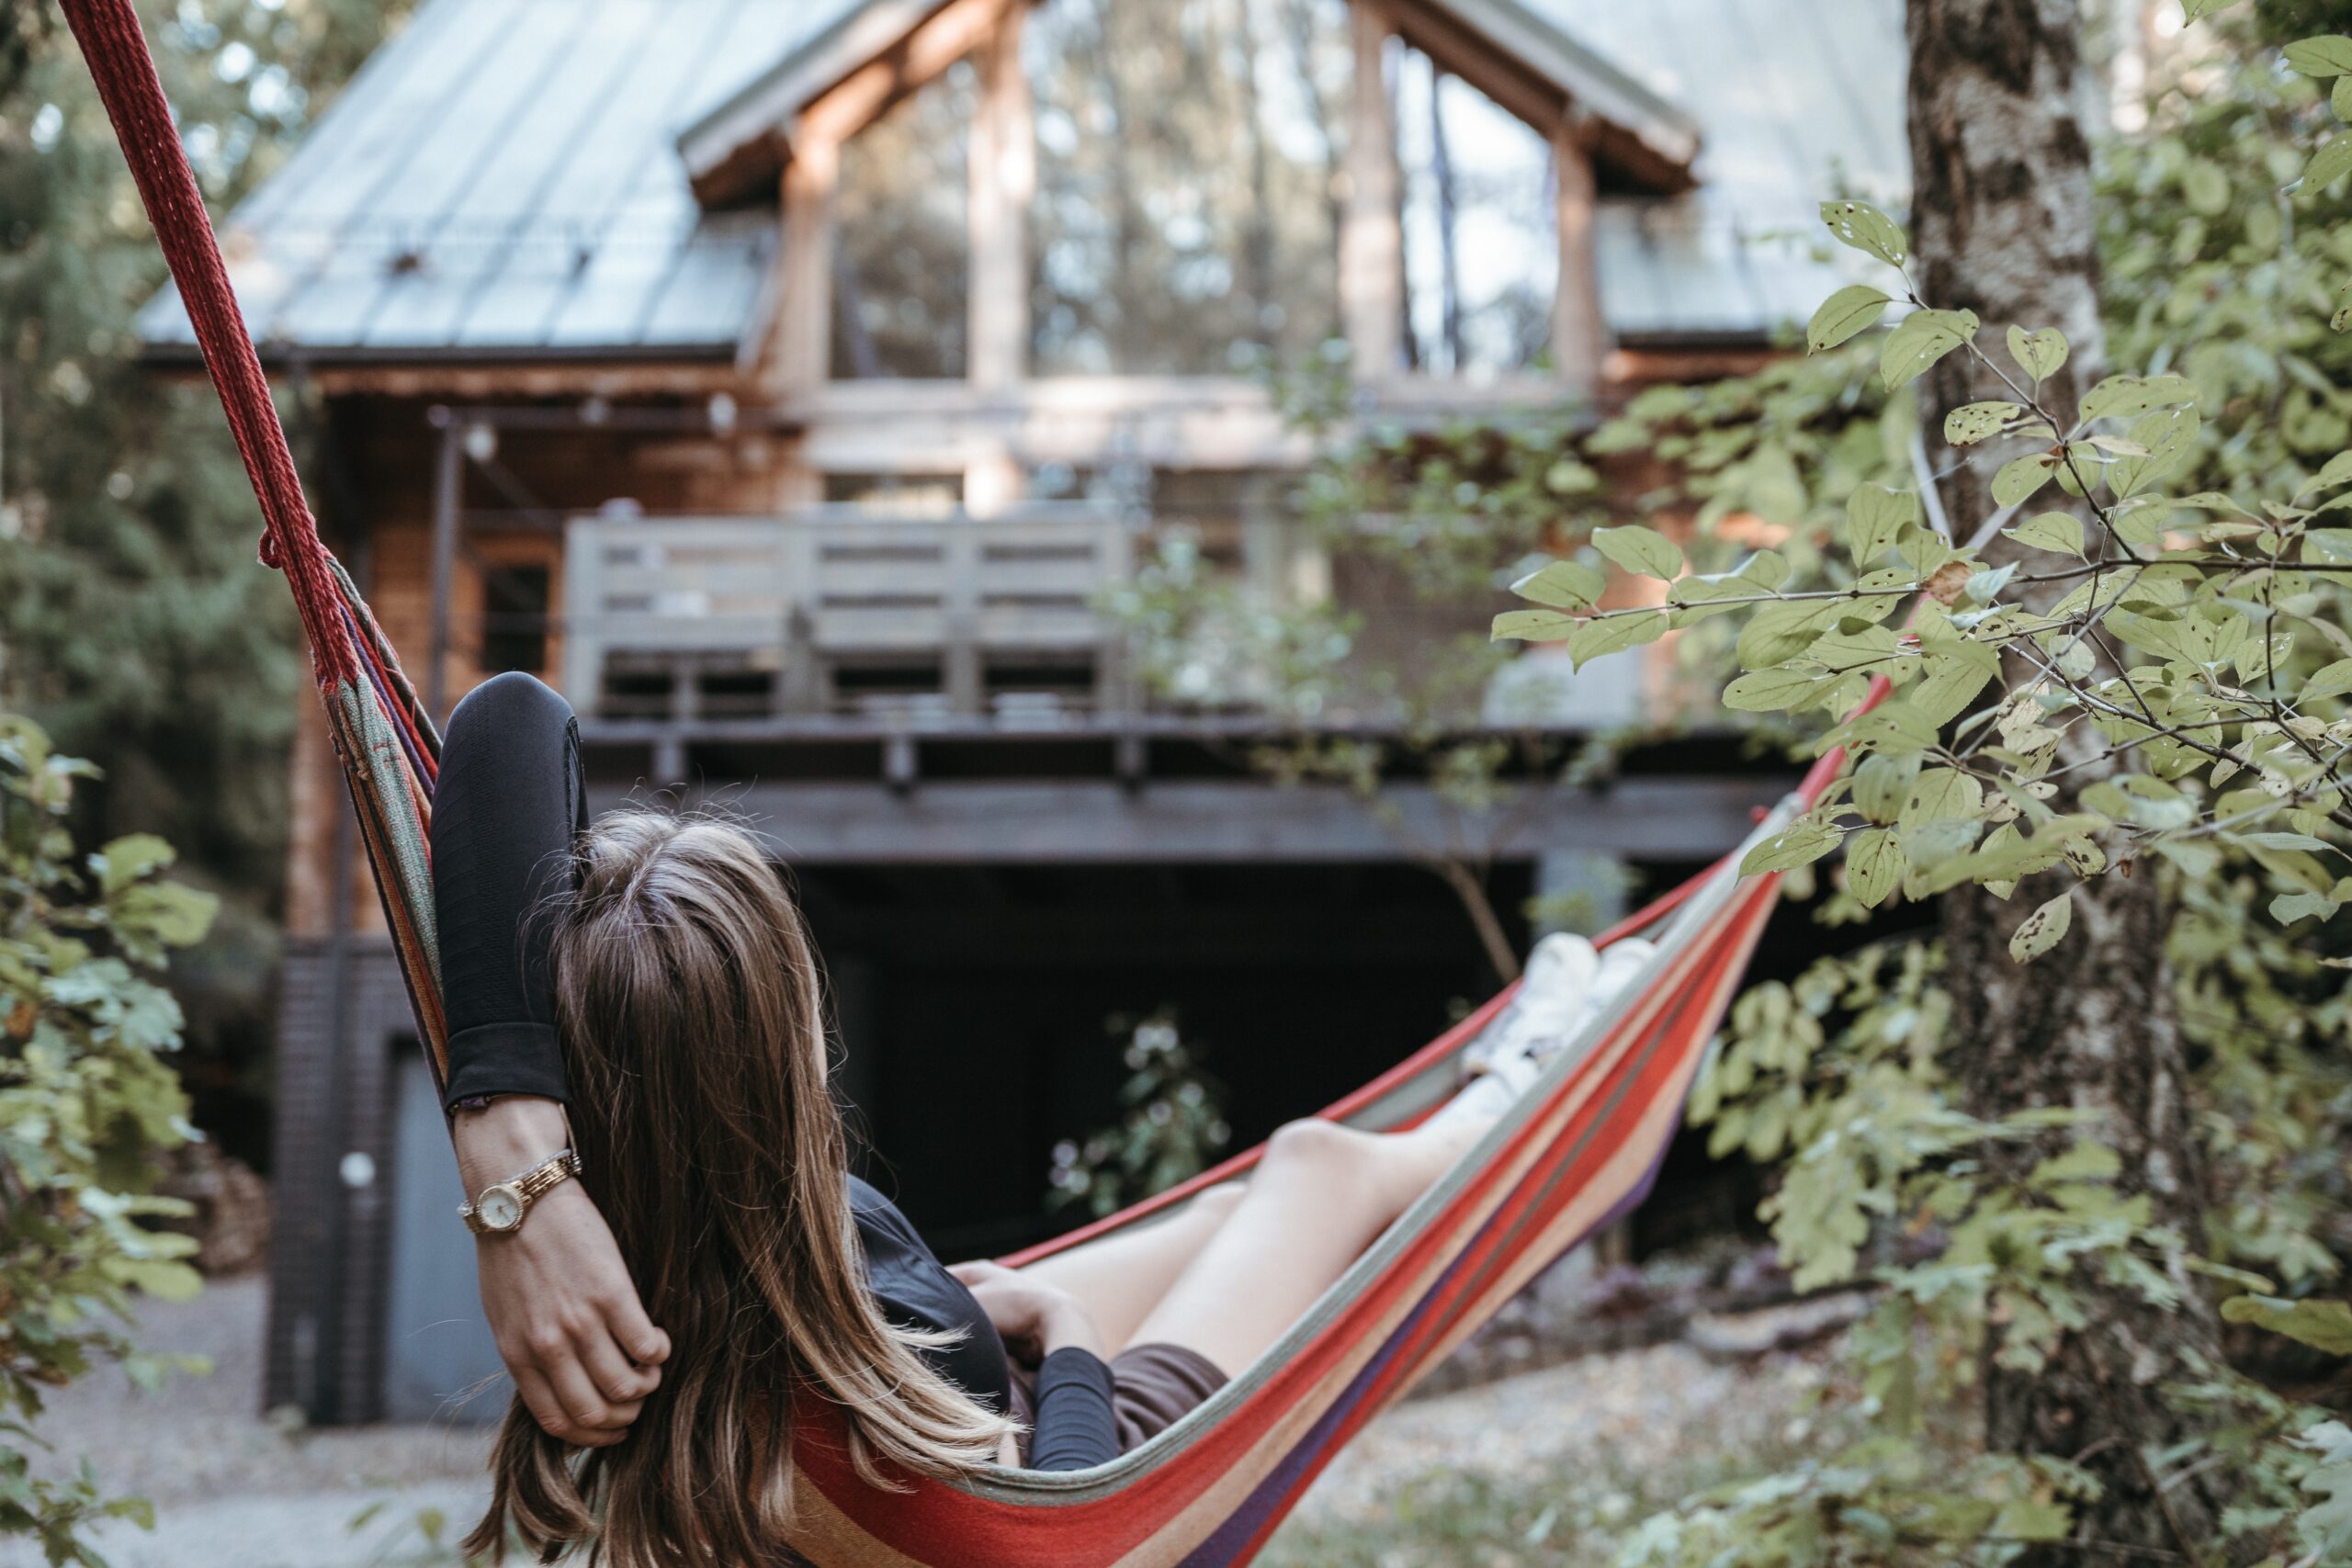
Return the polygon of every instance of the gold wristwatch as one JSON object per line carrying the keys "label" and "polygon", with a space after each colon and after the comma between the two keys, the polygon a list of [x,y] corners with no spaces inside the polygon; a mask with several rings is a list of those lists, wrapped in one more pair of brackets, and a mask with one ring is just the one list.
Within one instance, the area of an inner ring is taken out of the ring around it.
{"label": "gold wristwatch", "polygon": [[510,1234],[519,1229],[532,1202],[567,1179],[581,1174],[583,1166],[575,1150],[566,1146],[539,1166],[508,1180],[485,1188],[471,1202],[459,1205],[458,1212],[470,1231],[478,1235]]}

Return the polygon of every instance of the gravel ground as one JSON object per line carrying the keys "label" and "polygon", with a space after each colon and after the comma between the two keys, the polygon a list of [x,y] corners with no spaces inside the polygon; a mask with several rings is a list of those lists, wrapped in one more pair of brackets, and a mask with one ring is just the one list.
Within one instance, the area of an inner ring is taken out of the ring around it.
{"label": "gravel ground", "polygon": [[[206,1356],[216,1367],[209,1377],[178,1377],[155,1394],[140,1393],[114,1369],[103,1369],[55,1396],[37,1428],[54,1448],[58,1465],[89,1454],[109,1493],[145,1496],[156,1505],[159,1529],[152,1534],[122,1523],[101,1531],[102,1548],[114,1568],[372,1568],[413,1558],[418,1540],[410,1523],[417,1510],[437,1506],[463,1530],[480,1512],[490,1427],[453,1424],[310,1431],[275,1422],[259,1413],[262,1343],[266,1316],[266,1280],[254,1276],[214,1283],[193,1303],[150,1304],[143,1315],[142,1343],[152,1349]],[[360,1510],[378,1501],[389,1504],[371,1527],[355,1533],[347,1527]],[[31,1564],[38,1555],[0,1549],[0,1565]]]}
{"label": "gravel ground", "polygon": [[[453,1561],[427,1549],[416,1522],[437,1512],[456,1535],[479,1516],[489,1428],[453,1424],[306,1432],[274,1423],[257,1411],[266,1291],[259,1278],[217,1283],[195,1303],[151,1307],[144,1337],[153,1348],[207,1355],[217,1364],[211,1377],[178,1379],[156,1395],[136,1394],[118,1373],[104,1371],[60,1396],[40,1426],[64,1461],[88,1452],[110,1489],[151,1497],[160,1516],[155,1533],[113,1524],[99,1538],[113,1568],[380,1568]],[[1782,1441],[1819,1371],[1804,1356],[1774,1355],[1726,1366],[1671,1344],[1584,1359],[1396,1407],[1370,1427],[1322,1477],[1278,1542],[1296,1552],[1321,1530],[1378,1525],[1426,1477],[1447,1473],[1511,1485],[1571,1472],[1607,1492],[1611,1479],[1688,1465],[1693,1453],[1740,1453]],[[30,1567],[33,1555],[0,1548],[0,1568]],[[368,1527],[354,1531],[352,1519],[372,1503],[382,1506]]]}
{"label": "gravel ground", "polygon": [[1504,1488],[1572,1474],[1604,1487],[1622,1478],[1665,1475],[1689,1468],[1697,1455],[1754,1453],[1801,1436],[1804,1396],[1820,1386],[1822,1372],[1815,1360],[1797,1355],[1775,1355],[1727,1366],[1710,1360],[1684,1344],[1668,1345],[1593,1357],[1432,1398],[1409,1401],[1386,1412],[1337,1459],[1302,1502],[1287,1532],[1381,1522],[1419,1481],[1442,1472],[1475,1477]]}

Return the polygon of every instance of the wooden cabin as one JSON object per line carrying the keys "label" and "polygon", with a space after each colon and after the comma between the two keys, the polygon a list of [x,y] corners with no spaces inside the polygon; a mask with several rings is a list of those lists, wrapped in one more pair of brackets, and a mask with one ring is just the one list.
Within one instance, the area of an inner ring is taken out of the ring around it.
{"label": "wooden cabin", "polygon": [[[534,671],[577,705],[597,806],[670,785],[752,813],[792,873],[829,959],[847,1092],[905,1206],[945,1251],[987,1252],[1038,1232],[1049,1147],[1104,1120],[1120,1072],[1103,1020],[1172,1003],[1229,1089],[1241,1136],[1314,1107],[1433,1033],[1492,980],[1450,894],[1406,854],[1391,819],[1436,834],[1457,827],[1425,779],[1387,780],[1382,808],[1255,776],[1248,704],[1170,708],[1142,693],[1099,601],[1156,542],[1181,533],[1256,593],[1366,602],[1380,591],[1295,523],[1288,482],[1315,454],[1261,370],[1345,352],[1362,419],[1413,423],[1606,402],[1633,384],[1751,364],[1842,278],[1810,236],[1825,187],[1899,197],[1901,23],[1894,0],[425,0],[226,230],[234,280],[266,357],[311,422],[317,506],[437,712],[491,671]],[[326,1421],[424,1416],[497,1362],[479,1318],[444,1131],[325,744],[313,724],[298,748],[274,1178],[281,1206],[267,1393]],[[1555,792],[1497,852],[1501,907],[1620,863],[1679,867],[1721,852],[1778,782],[1704,741],[1669,750],[1602,793]],[[1574,731],[1640,714],[1645,676],[1631,664],[1572,681],[1547,723]],[[159,365],[193,363],[187,320],[168,293],[143,318]]]}

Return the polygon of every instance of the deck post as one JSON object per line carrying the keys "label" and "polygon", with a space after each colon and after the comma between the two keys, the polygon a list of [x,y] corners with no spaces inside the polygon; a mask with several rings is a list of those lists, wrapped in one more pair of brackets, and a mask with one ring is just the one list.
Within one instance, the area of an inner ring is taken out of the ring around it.
{"label": "deck post", "polygon": [[770,367],[772,390],[777,400],[789,405],[820,390],[829,376],[832,291],[831,265],[835,245],[835,196],[839,169],[839,143],[814,135],[797,142],[782,176],[782,244],[778,302]]}
{"label": "deck post", "polygon": [[1360,0],[1350,7],[1353,44],[1351,103],[1339,275],[1341,311],[1355,377],[1360,381],[1382,380],[1402,367],[1404,310],[1401,182],[1385,71],[1386,45],[1395,29],[1377,6]]}
{"label": "deck post", "polygon": [[1607,332],[1600,297],[1596,262],[1597,182],[1591,157],[1572,111],[1551,131],[1557,223],[1558,264],[1551,326],[1551,346],[1556,374],[1571,391],[1589,397],[1599,386],[1607,346]]}
{"label": "deck post", "polygon": [[433,497],[431,596],[425,698],[427,713],[436,727],[447,723],[452,603],[460,518],[463,448],[459,423],[450,408],[435,405],[427,417],[437,432]]}
{"label": "deck post", "polygon": [[979,99],[969,133],[967,219],[968,226],[967,378],[975,389],[994,390],[1019,382],[1025,376],[1030,326],[1026,219],[1036,182],[1032,99],[1022,60],[1022,28],[1026,7],[1015,5],[1005,11],[976,52]]}

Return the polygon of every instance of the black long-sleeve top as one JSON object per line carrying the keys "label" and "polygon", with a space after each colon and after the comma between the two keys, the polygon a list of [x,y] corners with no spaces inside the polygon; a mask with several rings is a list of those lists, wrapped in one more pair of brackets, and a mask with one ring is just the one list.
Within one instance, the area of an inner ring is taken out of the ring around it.
{"label": "black long-sleeve top", "polygon": [[[554,1017],[548,919],[534,915],[571,892],[571,844],[587,821],[575,716],[559,694],[527,675],[506,674],[486,682],[460,703],[448,726],[434,801],[431,844],[445,1008],[449,1034],[447,1103],[451,1110],[497,1095],[522,1094],[568,1100],[569,1091]],[[963,1332],[960,1342],[923,1353],[936,1370],[989,1409],[1011,1409],[1012,1371],[1004,1345],[971,1292],[943,1267],[897,1207],[870,1186],[844,1173],[871,1291],[888,1320],[905,1327]],[[1099,1357],[1068,1347],[1045,1358],[1036,1373],[1027,1464],[1037,1470],[1073,1470],[1103,1462],[1118,1453],[1110,1371]]]}

